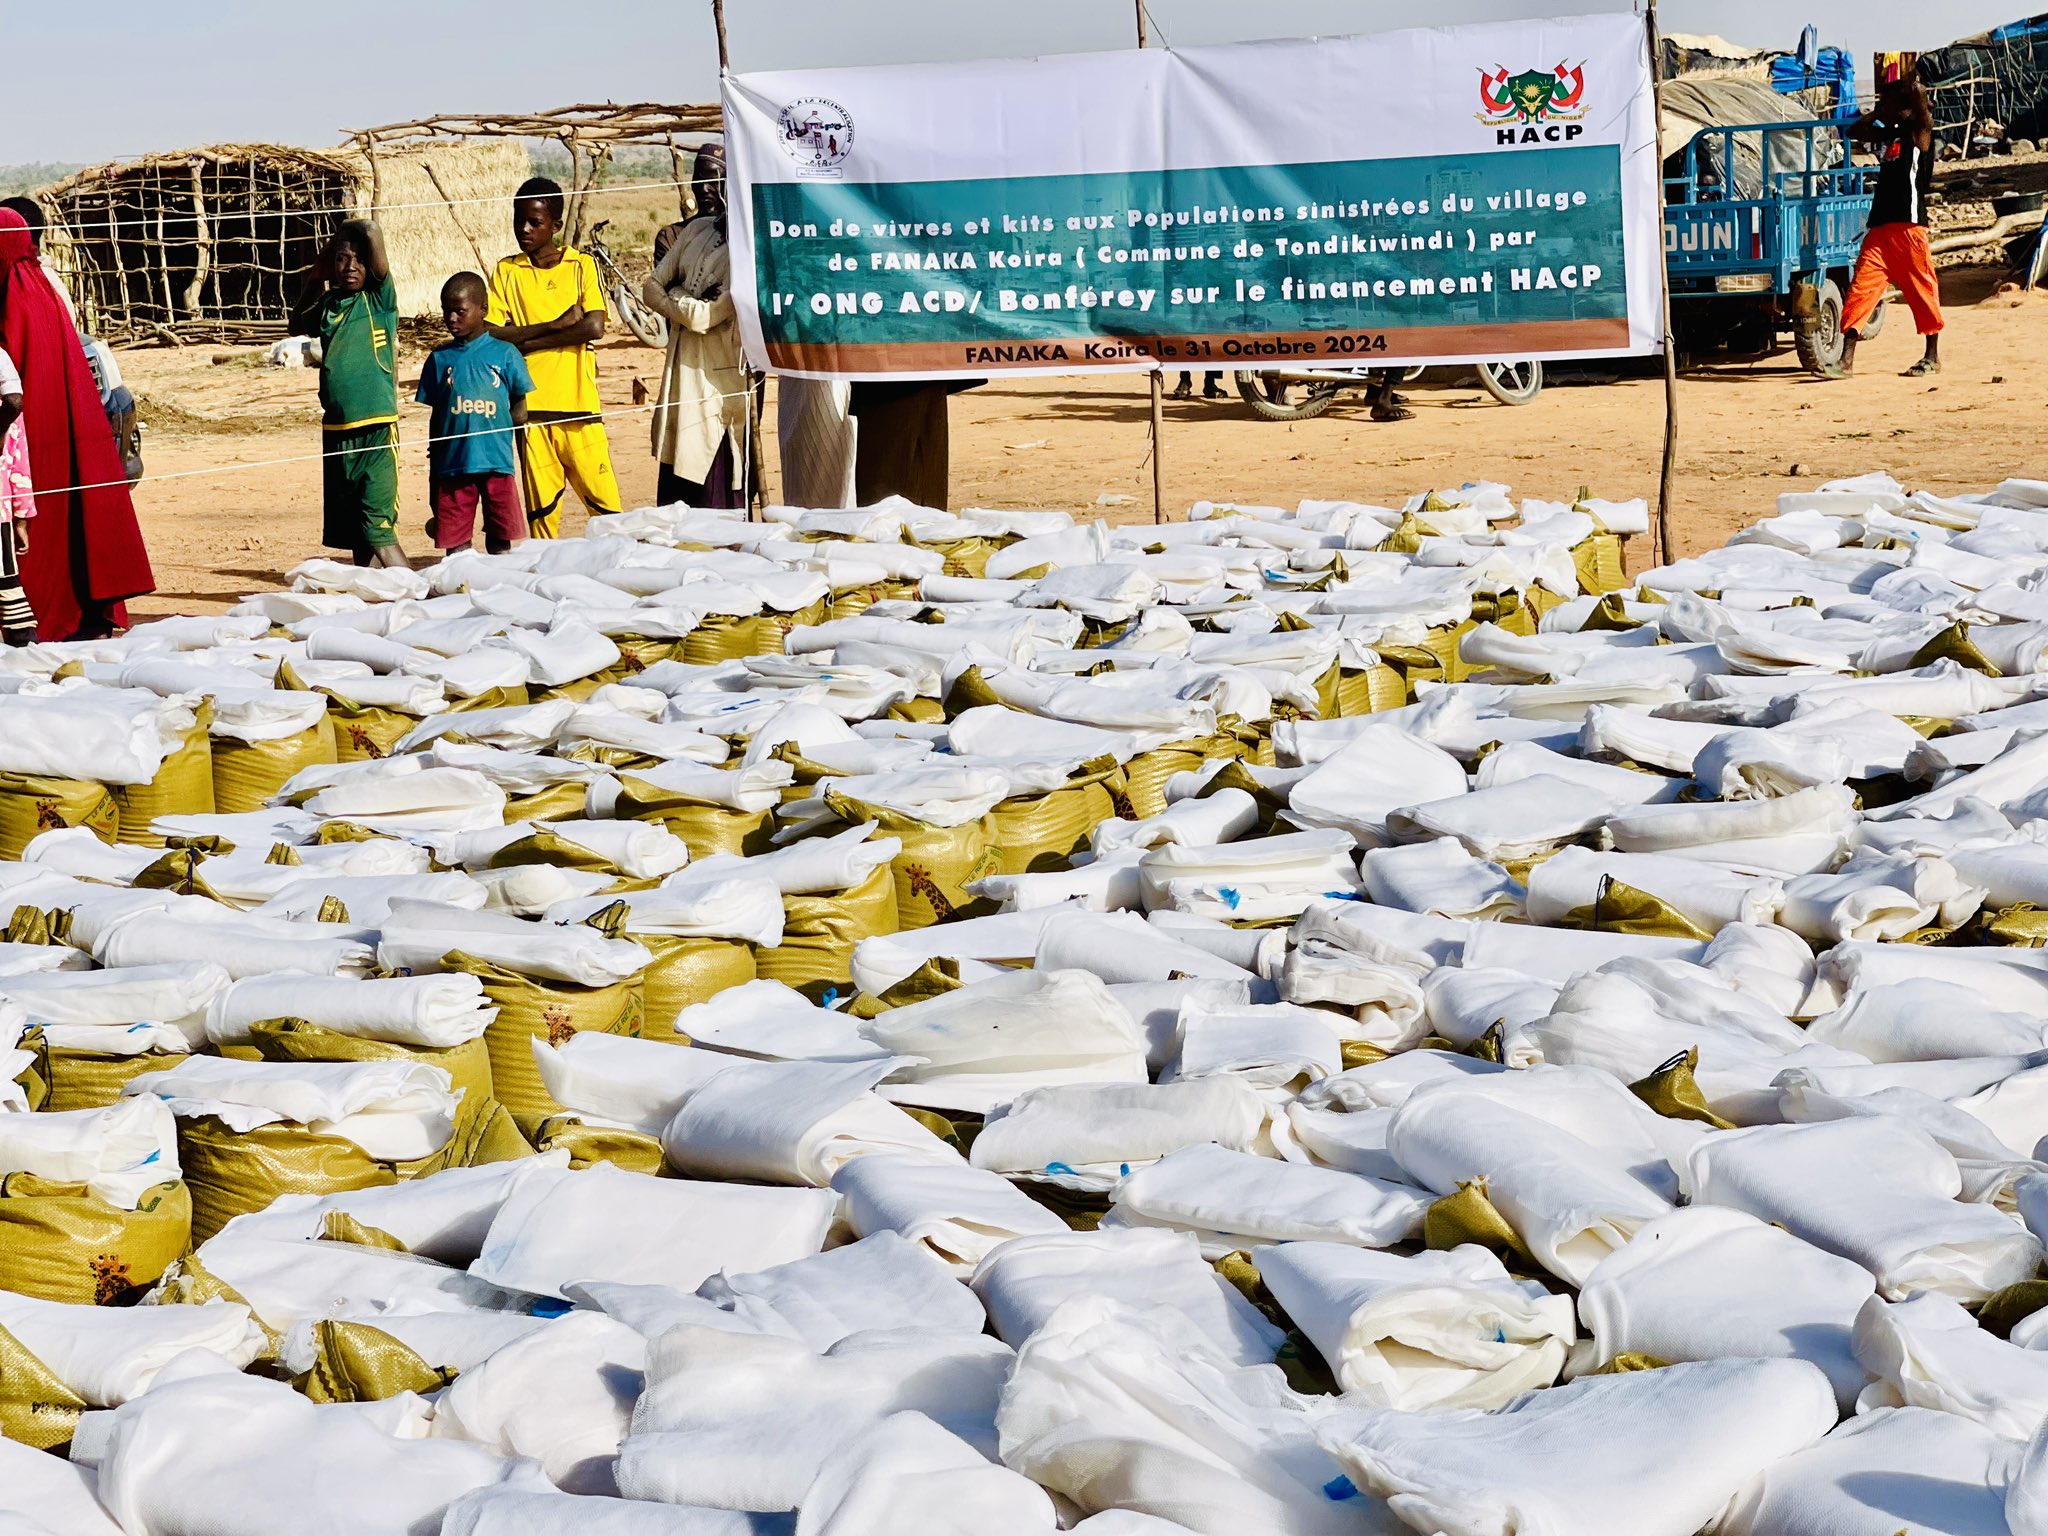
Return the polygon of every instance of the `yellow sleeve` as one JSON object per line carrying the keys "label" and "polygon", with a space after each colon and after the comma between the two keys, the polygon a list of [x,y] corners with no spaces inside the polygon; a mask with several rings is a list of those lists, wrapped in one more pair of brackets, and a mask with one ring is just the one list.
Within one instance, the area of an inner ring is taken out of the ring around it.
{"label": "yellow sleeve", "polygon": [[493,267],[487,290],[487,322],[496,325],[504,325],[514,323],[509,301],[511,294],[511,286],[507,270],[509,263],[502,260]]}
{"label": "yellow sleeve", "polygon": [[586,312],[604,312],[606,302],[601,280],[594,258],[585,253],[579,252],[579,296],[578,301]]}

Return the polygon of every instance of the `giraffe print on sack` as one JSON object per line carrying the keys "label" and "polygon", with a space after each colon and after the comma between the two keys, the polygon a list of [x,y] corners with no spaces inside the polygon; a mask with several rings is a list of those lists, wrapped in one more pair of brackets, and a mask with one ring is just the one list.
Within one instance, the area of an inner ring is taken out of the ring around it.
{"label": "giraffe print on sack", "polygon": [[561,1048],[578,1032],[573,1017],[567,1008],[559,1004],[550,1004],[542,1009],[541,1018],[546,1029],[548,1041],[552,1047]]}
{"label": "giraffe print on sack", "polygon": [[913,893],[922,898],[929,904],[936,920],[940,922],[951,921],[957,910],[922,865],[906,864],[903,869],[905,879]]}
{"label": "giraffe print on sack", "polygon": [[381,759],[386,755],[365,727],[351,724],[346,727],[349,739],[353,748],[369,758]]}
{"label": "giraffe print on sack", "polygon": [[38,831],[60,830],[66,828],[68,823],[64,820],[59,802],[54,799],[39,799],[35,802],[36,810],[36,820]]}
{"label": "giraffe print on sack", "polygon": [[92,1259],[89,1266],[94,1276],[94,1304],[102,1306],[114,1305],[135,1288],[131,1280],[128,1266],[116,1254],[99,1254]]}

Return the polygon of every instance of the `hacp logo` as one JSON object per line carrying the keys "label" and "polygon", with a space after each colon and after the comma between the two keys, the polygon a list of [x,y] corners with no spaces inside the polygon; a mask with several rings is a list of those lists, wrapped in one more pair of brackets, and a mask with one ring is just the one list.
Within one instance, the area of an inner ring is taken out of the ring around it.
{"label": "hacp logo", "polygon": [[1512,76],[1501,66],[1490,72],[1480,68],[1479,93],[1483,109],[1477,120],[1496,129],[1497,143],[1504,145],[1543,142],[1569,142],[1583,134],[1582,118],[1586,117],[1584,67],[1560,64],[1550,71],[1528,71]]}
{"label": "hacp logo", "polygon": [[786,104],[777,117],[783,150],[796,162],[801,176],[838,177],[852,147],[854,131],[850,115],[837,103],[825,98],[805,98]]}

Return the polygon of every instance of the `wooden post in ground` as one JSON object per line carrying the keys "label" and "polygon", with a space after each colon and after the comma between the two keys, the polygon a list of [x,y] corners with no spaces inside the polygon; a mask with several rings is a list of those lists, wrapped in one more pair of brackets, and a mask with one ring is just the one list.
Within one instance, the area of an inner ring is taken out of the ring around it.
{"label": "wooden post in ground", "polygon": [[[1153,496],[1154,524],[1159,525],[1165,521],[1163,502],[1163,472],[1161,460],[1161,443],[1163,419],[1163,370],[1157,358],[1148,376],[1150,389],[1150,411],[1149,422]],[[1144,0],[1134,0],[1137,45],[1141,50],[1147,47],[1146,18]]]}
{"label": "wooden post in ground", "polygon": [[716,32],[719,68],[722,75],[729,71],[729,53],[727,32],[723,0],[712,0],[712,11]]}
{"label": "wooden post in ground", "polygon": [[1669,268],[1663,247],[1666,212],[1666,191],[1663,173],[1661,94],[1658,89],[1661,64],[1661,42],[1657,17],[1657,0],[1646,0],[1646,33],[1655,115],[1658,228],[1657,257],[1660,275],[1665,397],[1665,421],[1655,524],[1655,560],[1660,566],[1678,556],[1669,526],[1677,444],[1677,356],[1673,331]]}

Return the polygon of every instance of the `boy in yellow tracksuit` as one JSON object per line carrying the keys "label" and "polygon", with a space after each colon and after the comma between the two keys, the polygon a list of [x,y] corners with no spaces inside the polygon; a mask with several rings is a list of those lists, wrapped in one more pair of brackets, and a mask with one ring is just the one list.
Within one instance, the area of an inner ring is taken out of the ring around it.
{"label": "boy in yellow tracksuit", "polygon": [[617,513],[622,506],[599,406],[595,344],[606,328],[605,298],[595,261],[560,240],[565,210],[564,193],[555,181],[537,177],[524,182],[515,195],[513,224],[520,253],[497,262],[488,287],[489,331],[523,353],[534,385],[526,400],[528,421],[520,456],[522,490],[532,536],[543,538],[559,536],[561,500],[572,487],[592,515]]}

